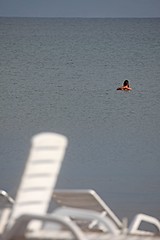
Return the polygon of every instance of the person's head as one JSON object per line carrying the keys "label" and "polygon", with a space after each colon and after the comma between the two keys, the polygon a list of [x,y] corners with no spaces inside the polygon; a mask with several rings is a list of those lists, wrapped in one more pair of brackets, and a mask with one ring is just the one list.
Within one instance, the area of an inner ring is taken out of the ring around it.
{"label": "person's head", "polygon": [[129,81],[127,80],[125,80],[123,84],[123,86],[128,86],[129,88]]}

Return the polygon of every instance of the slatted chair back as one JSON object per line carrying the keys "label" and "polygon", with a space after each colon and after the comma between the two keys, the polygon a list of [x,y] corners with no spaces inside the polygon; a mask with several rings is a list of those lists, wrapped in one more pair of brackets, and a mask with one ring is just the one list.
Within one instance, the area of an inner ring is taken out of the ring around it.
{"label": "slatted chair back", "polygon": [[[114,213],[102,199],[94,190],[90,189],[55,189],[52,198],[53,196],[53,200],[61,206],[77,208],[91,210],[98,212],[105,216],[106,214],[114,222],[119,229],[120,229],[124,226],[123,225],[122,223]],[[94,225],[94,224],[95,223],[91,224]]]}
{"label": "slatted chair back", "polygon": [[[38,214],[42,215],[47,213],[48,208],[52,193],[56,183],[64,156],[67,145],[67,137],[54,133],[42,133],[37,135],[32,138],[32,146],[30,152],[22,178],[17,194],[9,223],[10,228],[14,223],[18,217],[24,214]],[[40,224],[36,222],[29,227],[33,230],[40,228]]]}

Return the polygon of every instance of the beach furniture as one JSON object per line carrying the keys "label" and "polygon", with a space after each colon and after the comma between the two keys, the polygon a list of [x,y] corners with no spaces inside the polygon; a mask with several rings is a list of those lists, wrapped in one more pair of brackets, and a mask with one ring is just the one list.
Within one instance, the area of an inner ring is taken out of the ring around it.
{"label": "beach furniture", "polygon": [[[114,222],[118,229],[121,229],[123,225],[123,224],[114,213],[102,199],[94,190],[90,189],[55,189],[52,196],[53,200],[60,206],[70,207],[75,208],[90,210],[96,211],[97,212],[104,216],[107,216]],[[94,228],[96,224],[96,220],[89,225],[89,228]]]}
{"label": "beach furniture", "polygon": [[[0,208],[1,212],[0,221],[0,239],[4,240],[19,239],[27,239],[31,240],[38,239],[66,239],[88,240],[95,239],[99,240],[103,239],[128,240],[132,240],[136,235],[136,240],[140,239],[144,240],[149,236],[148,240],[152,240],[158,238],[152,232],[139,230],[139,227],[142,221],[148,222],[154,225],[160,233],[160,224],[158,219],[144,214],[137,214],[128,228],[127,224],[123,221],[120,221],[114,213],[94,190],[89,189],[85,190],[76,190],[72,189],[60,190],[55,189],[56,183],[67,145],[67,138],[61,135],[53,133],[43,133],[37,135],[32,138],[32,146],[30,152],[15,200],[14,200],[3,190],[0,191]],[[60,207],[56,208],[52,214],[47,212],[51,200],[57,202]]]}
{"label": "beach furniture", "polygon": [[[57,208],[54,212],[57,216],[65,216],[69,217],[73,220],[88,221],[92,222],[93,220],[97,222],[102,228],[96,229],[95,228],[93,232],[97,232],[96,231],[99,233],[106,232],[104,233],[110,234],[116,236],[120,235],[122,232],[122,231],[118,229],[115,223],[107,216],[102,215],[97,212],[92,210],[75,208],[63,207],[59,207],[61,208]],[[89,232],[88,229],[81,228],[85,232]],[[77,221],[77,225],[79,225],[78,223]]]}
{"label": "beach furniture", "polygon": [[[67,138],[59,134],[53,133],[42,133],[37,135],[32,138],[32,144],[30,152],[19,187],[17,193],[15,200],[10,208],[6,207],[2,208],[2,211],[0,222],[1,235],[1,239],[7,240],[27,236],[28,233],[30,238],[32,238],[31,235],[38,236],[42,235],[42,231],[43,223],[45,221],[60,223],[68,227],[76,238],[82,239],[83,233],[79,230],[77,226],[71,222],[68,218],[55,216],[49,216],[47,212],[52,193],[56,183],[64,156],[67,145]],[[1,191],[1,196],[5,197],[11,200],[9,196],[5,192]],[[10,210],[10,214],[4,214],[3,210],[6,211]],[[54,235],[52,231],[52,239],[54,239],[55,233]],[[49,232],[47,230],[46,236]]]}
{"label": "beach furniture", "polygon": [[[131,222],[128,228],[126,219],[121,221],[107,205],[95,191],[91,189],[85,189],[81,190],[73,189],[61,189],[59,190],[55,189],[52,197],[55,202],[61,207],[65,207],[65,211],[59,210],[59,212],[61,215],[65,212],[68,217],[71,212],[70,217],[76,221],[82,229],[88,229],[92,230],[99,229],[104,230],[100,223],[99,218],[103,219],[106,217],[110,219],[114,224],[117,229],[122,232],[134,235],[149,235],[151,236],[156,234],[154,232],[143,230],[138,229],[143,221],[152,225],[156,228],[158,233],[160,233],[160,221],[154,217],[143,214],[137,214]],[[92,211],[88,213],[91,217],[91,212],[93,217],[95,213],[95,218],[90,217],[89,222],[82,218],[82,214],[79,213],[84,210],[84,216],[86,211],[87,216],[87,211]],[[97,214],[99,214],[98,220],[97,218]],[[68,207],[73,209],[67,209]],[[105,230],[106,232],[106,227]]]}
{"label": "beach furniture", "polygon": [[[86,229],[82,229],[82,230],[87,238],[87,239],[102,240],[100,239],[107,240],[156,240],[160,240],[160,236],[159,233],[156,234],[152,232],[148,231],[137,230],[138,225],[134,230],[136,231],[131,232],[127,225],[122,228],[124,229],[118,229],[114,222],[107,216],[104,216],[95,211],[91,210],[76,208],[61,207],[61,208],[55,210],[56,215],[61,216],[66,216],[70,217],[74,222],[75,218],[77,222],[77,220],[84,221],[88,220],[91,221],[97,221],[97,224],[102,227],[101,228],[92,230]],[[141,220],[150,223],[154,224],[159,228],[159,221],[156,219],[147,215],[142,214],[138,214],[139,222],[135,221],[135,226],[141,222]]]}
{"label": "beach furniture", "polygon": [[0,235],[2,234],[5,228],[6,224],[8,221],[11,210],[12,206],[13,208],[14,199],[11,197],[9,195],[6,191],[2,190],[0,190]]}

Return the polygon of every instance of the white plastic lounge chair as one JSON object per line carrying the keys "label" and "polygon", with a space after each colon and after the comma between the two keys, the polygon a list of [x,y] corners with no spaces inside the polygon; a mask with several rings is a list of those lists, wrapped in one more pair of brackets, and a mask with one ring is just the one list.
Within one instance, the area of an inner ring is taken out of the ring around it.
{"label": "white plastic lounge chair", "polygon": [[[89,210],[99,213],[99,216],[103,218],[104,217],[106,216],[110,218],[117,228],[117,229],[122,231],[124,234],[124,232],[128,232],[128,234],[145,235],[155,235],[155,233],[153,232],[140,230],[139,227],[142,222],[146,222],[151,224],[155,226],[155,227],[158,231],[160,234],[160,221],[157,219],[153,217],[143,214],[137,214],[132,221],[129,227],[127,229],[127,225],[125,222],[121,222],[118,218],[106,204],[94,190],[76,190],[72,189],[60,190],[55,189],[52,197],[55,202],[60,206],[75,208],[77,208],[72,210],[72,219],[73,217],[74,213],[77,217],[80,212],[79,213],[78,209],[84,210],[82,209]],[[96,220],[92,219],[92,221],[87,228],[91,229],[96,227],[94,226],[100,226],[99,224],[99,220],[95,219]],[[71,211],[65,210],[65,214],[68,216]],[[62,214],[63,212],[64,211],[59,212]],[[79,225],[82,225],[81,221]],[[81,218],[82,220],[82,214],[81,216],[80,214]]]}
{"label": "white plastic lounge chair", "polygon": [[117,236],[120,235],[121,231],[117,228],[116,224],[107,216],[104,216],[95,211],[86,209],[72,208],[64,207],[60,207],[62,208],[57,208],[54,212],[55,215],[62,216],[66,216],[70,217],[74,219],[79,219],[93,221],[94,219],[101,225],[103,225],[103,230],[104,232],[112,234]]}
{"label": "white plastic lounge chair", "polygon": [[156,228],[158,233],[160,233],[160,221],[157,219],[151,216],[144,214],[137,214],[132,221],[129,227],[129,231],[127,231],[131,234],[138,235],[154,235],[154,233],[153,232],[140,230],[139,228],[142,222],[146,222],[151,224]]}
{"label": "white plastic lounge chair", "polygon": [[7,192],[3,190],[0,190],[0,235],[2,234],[4,229],[9,217],[11,210],[12,207],[14,202],[13,198],[11,198]]}
{"label": "white plastic lounge chair", "polygon": [[[122,229],[123,225],[123,224],[114,213],[106,204],[101,198],[94,190],[88,189],[82,189],[77,190],[73,189],[64,189],[60,190],[55,189],[52,196],[53,200],[60,206],[70,207],[82,209],[91,210],[95,211],[99,213],[104,216],[106,215],[107,216],[114,222],[118,229]],[[95,224],[96,226],[96,221],[94,221],[90,224],[90,228],[94,227]]]}
{"label": "white plastic lounge chair", "polygon": [[93,232],[87,231],[83,233],[85,233],[87,238],[90,239],[96,239],[100,240],[101,239],[132,240],[160,240],[160,235],[149,232],[138,230],[139,224],[140,226],[141,221],[145,221],[150,223],[157,227],[157,228],[160,232],[160,224],[158,220],[154,218],[144,214],[138,214],[135,218],[131,227],[130,225],[130,229],[124,229],[123,231],[119,230],[115,224],[109,217],[105,216],[102,215],[95,211],[91,210],[76,208],[60,207],[62,208],[57,208],[54,213],[55,216],[67,216],[73,219],[88,220],[92,221],[94,219],[99,223],[97,224],[103,225],[103,232],[95,231],[91,231]]}
{"label": "white plastic lounge chair", "polygon": [[7,204],[12,205],[14,202],[13,198],[11,198],[7,192],[3,190],[0,190],[0,208],[4,206],[1,205],[6,205]]}
{"label": "white plastic lounge chair", "polygon": [[[67,141],[66,137],[53,133],[42,133],[37,135],[32,138],[32,147],[29,156],[19,188],[17,194],[9,223],[9,228],[13,225],[16,219],[23,214],[44,214],[47,212],[48,206],[52,193],[54,187],[56,183],[57,179],[63,159],[66,147],[67,147]],[[34,226],[32,223],[32,229]]]}
{"label": "white plastic lounge chair", "polygon": [[[29,156],[16,197],[11,212],[10,218],[6,220],[6,225],[5,229],[1,232],[3,239],[7,240],[12,238],[12,233],[16,234],[16,239],[19,235],[19,231],[21,232],[23,228],[21,221],[28,224],[28,220],[42,218],[40,219],[46,221],[48,207],[54,187],[56,183],[62,161],[64,156],[65,150],[67,146],[67,141],[66,137],[58,134],[52,133],[43,133],[37,135],[32,138],[32,147]],[[39,221],[32,221],[31,224],[27,225],[27,229],[30,232],[36,232],[40,230],[42,225]],[[2,219],[3,225],[4,227],[4,222]],[[24,224],[24,229],[26,226],[26,224]],[[50,218],[48,221],[52,221]],[[18,225],[20,227],[15,227]]]}

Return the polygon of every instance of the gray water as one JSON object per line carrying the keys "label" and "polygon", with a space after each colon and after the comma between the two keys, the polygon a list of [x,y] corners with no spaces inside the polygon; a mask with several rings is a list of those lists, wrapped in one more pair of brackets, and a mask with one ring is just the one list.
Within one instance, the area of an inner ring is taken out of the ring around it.
{"label": "gray water", "polygon": [[[104,200],[120,218],[127,216],[131,218],[138,212],[146,213],[156,217],[160,217],[160,110],[160,19],[64,19],[12,18],[0,18],[0,188],[8,191],[14,196],[17,189],[25,162],[27,158],[30,146],[30,138],[35,134],[45,131],[53,131],[66,135],[69,140],[69,144],[56,188],[91,188],[96,190]],[[129,79],[133,91],[129,92],[115,91],[121,85],[124,79]]]}

